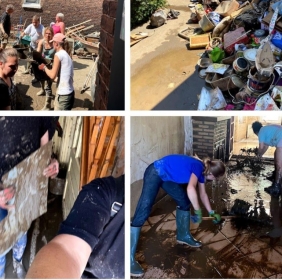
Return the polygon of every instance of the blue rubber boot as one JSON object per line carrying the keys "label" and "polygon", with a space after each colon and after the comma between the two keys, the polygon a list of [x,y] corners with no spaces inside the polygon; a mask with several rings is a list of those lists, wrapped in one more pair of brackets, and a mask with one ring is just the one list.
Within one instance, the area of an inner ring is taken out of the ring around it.
{"label": "blue rubber boot", "polygon": [[144,275],[144,271],[140,265],[135,259],[135,255],[138,241],[140,235],[141,227],[131,227],[131,245],[130,260],[131,264],[130,265],[130,272],[131,276],[140,277],[141,277]]}
{"label": "blue rubber boot", "polygon": [[192,247],[201,247],[202,245],[202,243],[194,239],[192,235],[190,233],[190,211],[185,211],[181,210],[178,208],[176,208],[176,215],[177,235],[177,243],[181,244],[185,244]]}
{"label": "blue rubber boot", "polygon": [[2,255],[1,257],[0,255],[0,279],[5,279],[5,273],[6,259],[6,255]]}

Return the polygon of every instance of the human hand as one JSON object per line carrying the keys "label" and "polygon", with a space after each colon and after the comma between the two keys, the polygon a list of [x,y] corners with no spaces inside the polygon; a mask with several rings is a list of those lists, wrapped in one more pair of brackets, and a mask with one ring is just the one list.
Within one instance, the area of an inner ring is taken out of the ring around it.
{"label": "human hand", "polygon": [[43,63],[38,66],[39,70],[42,70],[43,71],[45,66],[47,66]]}
{"label": "human hand", "polygon": [[209,216],[212,217],[214,217],[213,222],[215,224],[216,224],[220,223],[221,219],[221,217],[218,213],[217,215],[214,210],[212,210],[209,212]]}
{"label": "human hand", "polygon": [[58,175],[59,171],[59,163],[56,159],[52,158],[54,159],[51,159],[51,163],[49,164],[47,168],[44,169],[43,174],[43,175],[47,177],[51,177],[52,179],[56,177]]}
{"label": "human hand", "polygon": [[7,187],[0,191],[0,207],[3,209],[9,209],[14,208],[14,204],[9,204],[14,197],[15,193],[15,186],[11,185]]}
{"label": "human hand", "polygon": [[199,223],[199,225],[202,221],[202,210],[200,209],[198,210],[194,210],[195,215],[190,217],[192,218],[191,219],[193,223]]}

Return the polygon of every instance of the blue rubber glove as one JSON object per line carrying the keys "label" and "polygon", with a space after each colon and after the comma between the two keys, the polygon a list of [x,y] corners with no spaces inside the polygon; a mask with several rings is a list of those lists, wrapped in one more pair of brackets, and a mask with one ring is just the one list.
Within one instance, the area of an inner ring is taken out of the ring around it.
{"label": "blue rubber glove", "polygon": [[218,213],[217,215],[214,210],[212,210],[209,212],[209,216],[212,217],[214,217],[213,223],[216,224],[220,223],[221,219],[221,217]]}
{"label": "blue rubber glove", "polygon": [[202,221],[202,210],[200,209],[198,210],[194,210],[195,215],[191,216],[191,219],[193,223],[201,223]]}

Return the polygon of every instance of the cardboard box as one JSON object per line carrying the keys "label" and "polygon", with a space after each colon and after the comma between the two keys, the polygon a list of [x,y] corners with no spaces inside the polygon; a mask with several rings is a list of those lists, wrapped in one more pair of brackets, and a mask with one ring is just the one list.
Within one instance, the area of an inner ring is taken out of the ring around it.
{"label": "cardboard box", "polygon": [[235,48],[235,44],[239,44],[242,43],[247,44],[249,40],[249,38],[246,33],[244,28],[242,27],[240,27],[234,31],[229,32],[224,34],[224,49],[226,53],[231,54],[234,52]]}

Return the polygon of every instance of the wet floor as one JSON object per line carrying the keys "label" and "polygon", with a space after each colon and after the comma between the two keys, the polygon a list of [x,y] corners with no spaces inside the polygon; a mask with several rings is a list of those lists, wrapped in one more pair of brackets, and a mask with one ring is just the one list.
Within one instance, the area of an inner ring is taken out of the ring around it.
{"label": "wet floor", "polygon": [[[219,214],[241,214],[241,217],[223,220],[222,224],[216,225],[209,220],[204,220],[200,225],[191,223],[191,231],[194,237],[203,243],[202,248],[192,248],[185,245],[176,245],[175,202],[168,197],[159,202],[146,223],[143,227],[137,249],[136,258],[145,270],[144,278],[150,279],[167,278],[211,278],[282,278],[281,264],[282,260],[282,244],[280,237],[282,233],[281,220],[281,202],[276,198],[272,198],[263,190],[272,183],[265,178],[273,172],[273,160],[266,161],[253,168],[254,163],[242,165],[243,159],[234,156],[228,163],[228,172],[225,178],[216,182],[207,182],[206,187],[212,208]],[[204,216],[208,216],[207,211],[202,207]],[[269,232],[273,233],[271,238],[265,234]],[[238,163],[242,166],[237,167]]]}
{"label": "wet floor", "polygon": [[[198,97],[204,84],[203,80],[199,76],[196,64],[199,59],[198,53],[202,52],[198,50],[188,51],[183,42],[183,46],[180,48],[171,49],[164,47],[161,54],[151,60],[138,71],[138,73],[131,78],[131,110],[138,110],[196,110],[198,105]],[[175,40],[175,38],[171,38],[171,40]]]}

